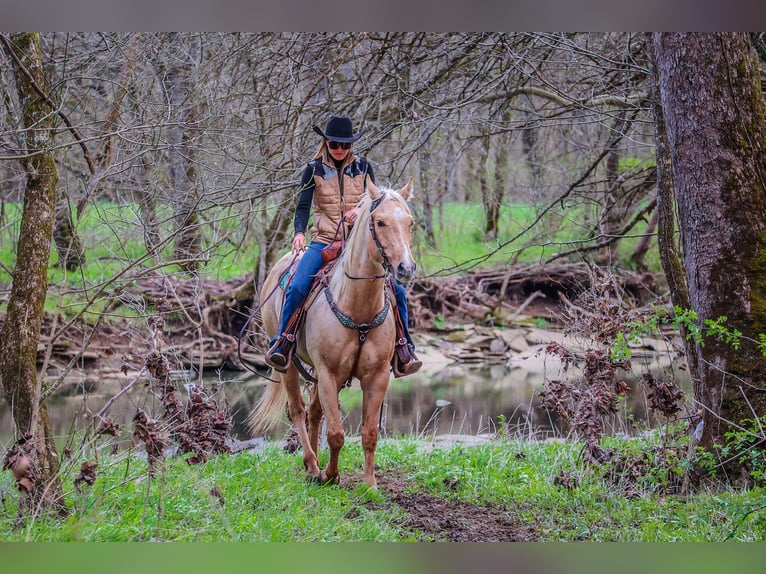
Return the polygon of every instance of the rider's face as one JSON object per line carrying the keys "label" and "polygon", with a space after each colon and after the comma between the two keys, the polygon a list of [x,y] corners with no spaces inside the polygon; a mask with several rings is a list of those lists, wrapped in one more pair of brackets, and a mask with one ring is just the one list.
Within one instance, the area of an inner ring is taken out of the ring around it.
{"label": "rider's face", "polygon": [[328,139],[327,144],[328,151],[330,155],[334,160],[339,161],[343,160],[350,152],[351,147],[351,143],[342,143],[330,141]]}

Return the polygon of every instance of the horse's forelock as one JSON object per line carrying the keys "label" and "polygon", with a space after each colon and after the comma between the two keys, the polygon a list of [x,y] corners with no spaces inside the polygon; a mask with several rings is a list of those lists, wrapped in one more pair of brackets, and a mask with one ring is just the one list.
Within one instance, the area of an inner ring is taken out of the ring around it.
{"label": "horse's forelock", "polygon": [[[394,199],[396,200],[405,207],[408,213],[410,212],[408,201],[400,194],[398,190],[390,188],[380,188],[382,194],[382,200],[384,201],[388,199]],[[410,199],[413,197],[410,195]]]}

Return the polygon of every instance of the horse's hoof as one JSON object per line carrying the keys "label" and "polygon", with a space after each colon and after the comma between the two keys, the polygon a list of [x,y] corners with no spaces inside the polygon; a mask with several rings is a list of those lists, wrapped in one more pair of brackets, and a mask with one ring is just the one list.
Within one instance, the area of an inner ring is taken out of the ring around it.
{"label": "horse's hoof", "polygon": [[320,485],[324,483],[321,474],[319,475],[314,475],[308,474],[307,477],[307,482],[311,484],[320,484]]}
{"label": "horse's hoof", "polygon": [[339,485],[339,476],[329,477],[328,476],[325,471],[321,471],[319,475],[308,475],[307,479],[310,483],[323,485],[330,484]]}

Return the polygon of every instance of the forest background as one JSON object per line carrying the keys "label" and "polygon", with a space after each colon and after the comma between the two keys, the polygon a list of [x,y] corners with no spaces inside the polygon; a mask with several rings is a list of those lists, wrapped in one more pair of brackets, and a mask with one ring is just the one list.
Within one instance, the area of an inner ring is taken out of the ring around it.
{"label": "forest background", "polygon": [[[5,106],[0,110],[3,322],[0,369],[4,394],[14,412],[18,442],[5,458],[8,469],[26,458],[37,462],[35,476],[18,473],[30,492],[56,474],[56,455],[46,430],[45,400],[63,379],[44,382],[38,374],[62,344],[77,346],[68,369],[87,359],[92,338],[105,325],[125,318],[143,326],[130,332],[129,344],[158,349],[165,315],[181,316],[204,351],[206,341],[230,341],[253,305],[254,292],[290,238],[298,177],[318,144],[312,125],[323,125],[330,113],[350,116],[365,135],[357,149],[374,163],[378,181],[395,186],[414,175],[417,191],[411,204],[419,223],[415,246],[427,279],[463,274],[480,266],[503,269],[581,261],[600,278],[629,269],[645,279],[642,305],[652,298],[665,303],[687,340],[685,351],[699,411],[692,428],[701,447],[713,450],[732,424],[759,445],[763,440],[764,389],[761,347],[766,318],[761,308],[764,176],[763,34],[501,33],[231,33],[14,33],[1,35],[3,65],[0,74]],[[444,222],[454,210],[467,215],[473,206],[482,216],[471,220],[475,251],[458,259]],[[205,294],[222,281],[228,287],[211,298]],[[149,298],[150,287],[163,295]]]}

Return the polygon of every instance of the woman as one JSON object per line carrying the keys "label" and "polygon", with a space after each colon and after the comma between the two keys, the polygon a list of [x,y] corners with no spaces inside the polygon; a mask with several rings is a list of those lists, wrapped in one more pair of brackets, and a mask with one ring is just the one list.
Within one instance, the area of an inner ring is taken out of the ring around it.
{"label": "woman", "polygon": [[[365,191],[364,183],[367,176],[375,183],[373,168],[365,158],[354,156],[351,145],[360,138],[363,132],[354,135],[351,119],[332,115],[323,132],[317,125],[312,129],[323,138],[315,159],[308,163],[303,173],[298,204],[294,216],[294,238],[291,247],[294,253],[304,252],[286,292],[279,330],[270,343],[270,347],[265,357],[266,363],[276,370],[282,372],[286,371],[288,359],[281,349],[288,321],[306,296],[315,275],[322,265],[321,251],[335,239],[341,239],[347,236],[349,227],[356,220],[358,213],[356,206]],[[404,286],[394,282],[395,297],[409,348],[409,360],[403,362],[395,352],[394,373],[396,377],[412,374],[418,371],[423,364],[414,354],[414,345],[408,331],[408,314]],[[311,230],[311,242],[307,248],[305,235],[312,207],[314,211],[313,224]]]}

